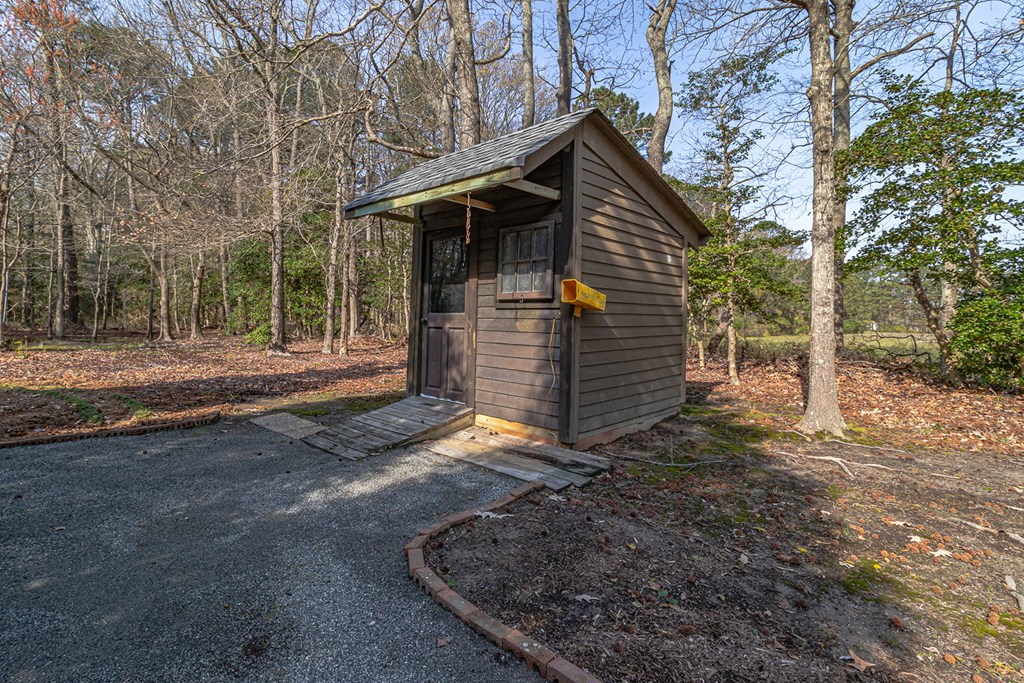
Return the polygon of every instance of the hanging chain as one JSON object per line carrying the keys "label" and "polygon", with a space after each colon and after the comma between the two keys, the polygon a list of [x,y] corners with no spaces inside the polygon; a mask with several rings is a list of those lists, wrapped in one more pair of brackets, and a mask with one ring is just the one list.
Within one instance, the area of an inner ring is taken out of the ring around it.
{"label": "hanging chain", "polygon": [[471,194],[467,192],[466,199],[466,215],[465,226],[466,230],[465,243],[468,245],[470,242],[471,220]]}

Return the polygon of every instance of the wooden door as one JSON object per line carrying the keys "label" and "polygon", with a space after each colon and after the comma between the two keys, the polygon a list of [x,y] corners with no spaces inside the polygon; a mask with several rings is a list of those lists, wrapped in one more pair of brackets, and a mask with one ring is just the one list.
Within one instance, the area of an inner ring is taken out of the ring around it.
{"label": "wooden door", "polygon": [[421,342],[421,391],[423,395],[460,402],[465,401],[466,367],[466,355],[468,250],[463,231],[438,231],[424,234],[423,300],[422,305],[423,312]]}

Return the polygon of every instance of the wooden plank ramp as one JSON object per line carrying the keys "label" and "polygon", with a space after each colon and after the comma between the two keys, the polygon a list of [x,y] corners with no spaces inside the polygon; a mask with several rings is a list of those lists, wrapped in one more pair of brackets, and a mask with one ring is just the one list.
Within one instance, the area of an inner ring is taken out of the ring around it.
{"label": "wooden plank ramp", "polygon": [[379,409],[358,415],[342,423],[329,427],[302,439],[304,443],[347,459],[356,460],[381,452],[449,433],[472,423],[473,411],[464,405],[415,395]]}
{"label": "wooden plank ramp", "polygon": [[437,454],[468,462],[526,481],[540,480],[548,487],[557,491],[572,485],[579,487],[587,484],[593,476],[611,468],[611,462],[603,457],[553,446],[520,438],[496,433],[481,427],[470,427],[440,438],[424,442],[423,447]]}

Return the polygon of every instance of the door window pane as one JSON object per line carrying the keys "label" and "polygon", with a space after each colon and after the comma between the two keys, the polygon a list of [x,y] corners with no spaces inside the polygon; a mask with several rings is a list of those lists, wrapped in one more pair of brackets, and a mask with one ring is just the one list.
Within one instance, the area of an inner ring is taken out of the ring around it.
{"label": "door window pane", "polygon": [[428,267],[429,313],[465,313],[465,294],[467,275],[467,252],[463,237],[459,236],[430,239],[430,257]]}

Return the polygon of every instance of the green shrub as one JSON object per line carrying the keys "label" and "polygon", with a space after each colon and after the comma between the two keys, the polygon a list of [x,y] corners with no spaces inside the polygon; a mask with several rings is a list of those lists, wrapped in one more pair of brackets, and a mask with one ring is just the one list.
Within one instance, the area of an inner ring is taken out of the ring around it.
{"label": "green shrub", "polygon": [[252,344],[260,346],[267,346],[270,341],[270,326],[269,321],[261,324],[245,335],[246,342]]}
{"label": "green shrub", "polygon": [[1024,389],[1024,297],[994,292],[990,292],[961,302],[951,324],[953,335],[951,342],[956,367],[967,380],[999,389]]}

